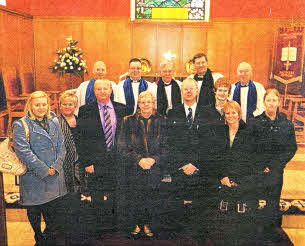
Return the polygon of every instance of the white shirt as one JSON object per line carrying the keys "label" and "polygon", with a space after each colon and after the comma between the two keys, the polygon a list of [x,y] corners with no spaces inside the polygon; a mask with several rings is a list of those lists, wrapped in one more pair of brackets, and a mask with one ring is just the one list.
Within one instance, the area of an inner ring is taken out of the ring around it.
{"label": "white shirt", "polygon": [[[173,108],[172,101],[172,85],[168,85],[170,86],[165,86],[164,85],[166,94],[168,105],[168,109],[172,109]],[[154,83],[153,84],[150,89],[150,90],[156,98],[156,109],[157,107],[157,97],[158,85]],[[175,79],[175,80],[180,88],[181,88],[181,81]]]}
{"label": "white shirt", "polygon": [[188,116],[189,112],[189,108],[193,109],[192,110],[192,118],[194,122],[195,116],[196,111],[197,103],[196,101],[192,106],[189,106],[185,104],[184,105],[186,117]]}
{"label": "white shirt", "polygon": [[[170,86],[163,86],[165,87],[166,97],[167,95],[168,106],[168,110],[171,109],[172,109],[172,94],[171,96],[172,89],[172,85],[168,85]],[[180,88],[181,88],[181,82],[179,80],[175,80]],[[165,81],[164,84],[166,84]],[[157,88],[155,89],[157,90]],[[157,95],[157,91],[156,92]]]}
{"label": "white shirt", "polygon": [[[76,91],[76,95],[78,99],[78,106],[76,110],[75,114],[78,115],[78,111],[79,107],[80,107],[86,104],[86,93],[89,82],[89,79],[88,81],[82,82],[79,86]],[[110,81],[111,83],[114,96],[115,99],[116,92],[116,88],[117,86],[115,82],[111,81]]]}
{"label": "white shirt", "polygon": [[[263,99],[264,99],[265,89],[263,85],[257,82],[253,82],[256,88],[257,96],[257,105],[256,109],[253,113],[254,117],[259,115],[263,113],[265,110]],[[243,121],[246,122],[247,111],[247,107],[248,95],[249,87],[241,87],[240,97],[242,118]],[[234,85],[236,84],[232,84],[231,89],[230,101],[231,100],[233,100],[234,91],[236,86]]]}
{"label": "white shirt", "polygon": [[[126,101],[124,89],[123,85],[125,80],[123,80],[119,82],[116,88],[116,95],[114,99],[114,101],[121,103],[125,105],[126,105]],[[133,113],[135,113],[137,109],[137,105],[139,90],[139,82],[132,82],[132,88],[135,102],[134,109]],[[146,81],[148,85],[148,89],[147,90],[152,92],[152,93],[156,98],[157,90],[157,85],[148,81]]]}
{"label": "white shirt", "polygon": [[[138,102],[139,88],[139,82],[134,82],[133,80],[132,84],[132,88],[134,97],[134,101],[137,102]],[[134,109],[134,112],[132,113],[135,113],[137,108],[136,106]]]}
{"label": "white shirt", "polygon": [[[214,85],[216,81],[220,78],[224,77],[222,74],[218,73],[213,73],[212,71],[212,75],[214,83]],[[198,82],[198,90],[199,88],[198,99],[199,97],[199,96],[201,88],[203,82],[204,81],[200,80],[196,82]],[[187,77],[190,78],[194,79],[195,74],[193,74],[189,76]]]}

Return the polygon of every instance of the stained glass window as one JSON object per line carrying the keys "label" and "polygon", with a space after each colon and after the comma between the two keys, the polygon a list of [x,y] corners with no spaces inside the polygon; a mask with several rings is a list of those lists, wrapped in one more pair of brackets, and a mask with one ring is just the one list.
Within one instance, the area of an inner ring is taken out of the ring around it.
{"label": "stained glass window", "polygon": [[163,20],[194,20],[209,21],[209,6],[210,0],[131,0],[131,20],[140,19]]}

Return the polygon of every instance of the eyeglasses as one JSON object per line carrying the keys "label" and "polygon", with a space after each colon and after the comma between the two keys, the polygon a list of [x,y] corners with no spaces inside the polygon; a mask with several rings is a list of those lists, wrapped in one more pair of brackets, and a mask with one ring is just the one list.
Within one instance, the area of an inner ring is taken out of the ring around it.
{"label": "eyeglasses", "polygon": [[161,73],[165,74],[169,74],[173,73],[173,70],[162,70]]}
{"label": "eyeglasses", "polygon": [[141,70],[141,67],[131,67],[128,69],[133,70],[137,70],[137,71]]}
{"label": "eyeglasses", "polygon": [[140,101],[139,104],[152,104],[154,102],[150,101]]}
{"label": "eyeglasses", "polygon": [[183,91],[194,91],[196,89],[194,88],[183,88]]}

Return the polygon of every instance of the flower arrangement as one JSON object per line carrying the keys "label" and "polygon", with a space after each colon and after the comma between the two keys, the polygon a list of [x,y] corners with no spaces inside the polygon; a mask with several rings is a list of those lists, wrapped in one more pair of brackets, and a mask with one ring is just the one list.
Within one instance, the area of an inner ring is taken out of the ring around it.
{"label": "flower arrangement", "polygon": [[86,60],[83,59],[83,54],[81,48],[76,48],[76,43],[77,45],[78,41],[72,40],[72,37],[68,38],[67,37],[68,44],[67,48],[61,49],[63,50],[59,50],[55,53],[58,55],[58,60],[56,59],[55,58],[54,63],[50,68],[53,73],[58,73],[59,76],[63,76],[66,73],[75,74],[79,76],[83,76],[83,73],[88,73],[87,71]]}

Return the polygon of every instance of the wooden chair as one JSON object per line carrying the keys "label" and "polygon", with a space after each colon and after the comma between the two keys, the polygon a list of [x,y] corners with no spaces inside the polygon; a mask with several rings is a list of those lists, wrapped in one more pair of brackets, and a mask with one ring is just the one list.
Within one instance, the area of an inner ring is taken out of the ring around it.
{"label": "wooden chair", "polygon": [[9,134],[11,130],[12,119],[15,118],[19,118],[24,116],[25,114],[24,110],[27,97],[25,96],[20,96],[20,85],[17,79],[17,77],[16,70],[14,66],[2,66],[1,70],[4,87],[6,98],[6,103],[8,114],[8,121],[7,134]]}
{"label": "wooden chair", "polygon": [[[295,104],[292,116],[292,121],[295,127],[295,129],[300,128],[301,128],[302,143],[303,141],[305,144],[305,98],[294,98]],[[302,125],[298,124],[297,120],[298,121],[303,124]],[[298,132],[297,130],[296,132]]]}
{"label": "wooden chair", "polygon": [[[19,68],[19,76],[21,84],[22,93],[21,96],[28,96],[33,92],[35,91],[34,85],[34,81],[33,76],[32,67],[30,66],[21,65]],[[44,91],[50,96],[51,102],[51,111],[52,111],[56,113],[58,112],[58,102],[60,91]]]}
{"label": "wooden chair", "polygon": [[296,101],[296,99],[301,98],[301,95],[281,95],[281,99],[280,97],[281,102],[280,106],[279,111],[286,114],[287,118],[287,119],[292,120],[293,111]]}
{"label": "wooden chair", "polygon": [[19,68],[19,75],[21,86],[21,96],[29,96],[34,90],[33,76],[32,69],[30,66],[26,66],[22,65]]}

